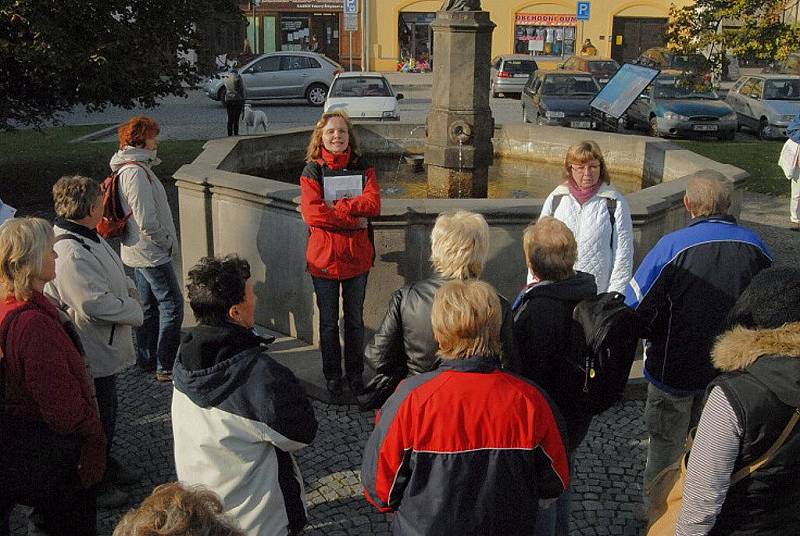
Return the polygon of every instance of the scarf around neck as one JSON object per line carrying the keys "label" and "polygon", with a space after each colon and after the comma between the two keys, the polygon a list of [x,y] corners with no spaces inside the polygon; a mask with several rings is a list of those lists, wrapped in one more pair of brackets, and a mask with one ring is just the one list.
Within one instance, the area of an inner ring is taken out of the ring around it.
{"label": "scarf around neck", "polygon": [[574,180],[570,179],[567,184],[570,194],[578,201],[580,205],[583,205],[597,193],[603,184],[601,180],[600,180],[593,186],[587,189],[581,189]]}

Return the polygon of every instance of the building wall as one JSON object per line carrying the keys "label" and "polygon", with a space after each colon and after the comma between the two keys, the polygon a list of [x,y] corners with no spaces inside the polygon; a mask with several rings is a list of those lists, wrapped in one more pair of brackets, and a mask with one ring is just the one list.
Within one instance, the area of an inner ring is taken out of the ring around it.
{"label": "building wall", "polygon": [[[402,12],[434,12],[442,6],[442,0],[365,0],[367,4],[368,32],[371,45],[369,52],[369,66],[372,70],[391,71],[396,69],[400,55],[398,21]],[[668,17],[670,1],[664,0],[603,0],[591,2],[591,19],[583,24],[583,38],[589,37],[598,49],[599,55],[611,56],[612,30],[614,16],[635,17]],[[515,42],[515,19],[517,13],[575,15],[576,2],[572,0],[482,0],[482,9],[490,11],[492,20],[497,26],[493,35],[492,56],[514,52]],[[553,59],[539,62],[543,67],[554,67],[560,60]],[[581,22],[576,25],[576,39],[581,43]],[[690,0],[673,0],[676,5],[686,5]]]}

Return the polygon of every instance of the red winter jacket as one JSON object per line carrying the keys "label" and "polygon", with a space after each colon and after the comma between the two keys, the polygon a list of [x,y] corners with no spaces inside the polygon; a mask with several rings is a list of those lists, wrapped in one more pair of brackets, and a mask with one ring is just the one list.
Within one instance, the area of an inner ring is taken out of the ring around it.
{"label": "red winter jacket", "polygon": [[[9,416],[43,423],[55,433],[76,438],[81,446],[78,474],[84,487],[89,487],[100,480],[105,470],[105,452],[106,440],[98,413],[96,401],[85,361],[61,324],[58,310],[42,293],[34,291],[29,301],[21,302],[12,298],[0,303],[0,341],[4,340],[5,382],[5,395],[3,410]],[[6,322],[6,318],[10,312],[23,307],[27,309]],[[13,431],[2,430],[0,437]]]}
{"label": "red winter jacket", "polygon": [[[301,191],[301,211],[304,220],[309,227],[309,234],[307,250],[307,269],[312,276],[329,279],[343,280],[355,277],[368,272],[373,264],[374,248],[364,219],[380,215],[381,205],[380,192],[375,169],[349,150],[342,154],[333,154],[322,148],[322,159],[307,164],[300,179]],[[362,195],[353,198],[337,200],[332,206],[325,203],[323,193],[323,166],[335,170],[350,169],[365,173],[367,180]]]}

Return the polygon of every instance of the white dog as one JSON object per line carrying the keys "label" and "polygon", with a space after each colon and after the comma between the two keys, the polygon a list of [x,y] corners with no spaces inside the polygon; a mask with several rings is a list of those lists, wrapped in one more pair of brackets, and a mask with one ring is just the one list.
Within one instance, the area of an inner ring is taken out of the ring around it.
{"label": "white dog", "polygon": [[267,116],[262,110],[253,110],[251,104],[245,104],[244,109],[244,119],[246,132],[247,134],[254,133],[259,126],[263,127],[264,132],[267,132],[269,124]]}

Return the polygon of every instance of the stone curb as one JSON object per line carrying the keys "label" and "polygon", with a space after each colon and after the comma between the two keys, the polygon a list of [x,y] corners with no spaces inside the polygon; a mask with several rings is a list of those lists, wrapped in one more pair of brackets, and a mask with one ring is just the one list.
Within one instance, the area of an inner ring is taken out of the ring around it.
{"label": "stone curb", "polygon": [[114,132],[119,128],[120,124],[117,124],[110,126],[69,141],[69,143],[76,143],[96,141],[105,137]]}

